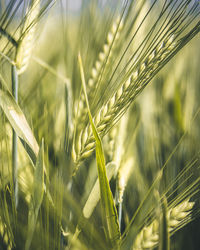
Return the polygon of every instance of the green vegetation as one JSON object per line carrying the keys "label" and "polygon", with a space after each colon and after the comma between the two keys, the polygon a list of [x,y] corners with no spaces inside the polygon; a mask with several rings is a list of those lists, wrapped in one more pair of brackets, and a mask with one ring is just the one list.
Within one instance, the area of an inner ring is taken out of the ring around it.
{"label": "green vegetation", "polygon": [[200,2],[192,0],[144,0],[140,1],[90,0],[80,1],[48,0],[0,0],[0,175],[0,249],[74,249],[168,249],[199,249],[200,245],[194,235],[199,232],[200,162],[200,88],[199,84],[200,76],[199,66],[200,62],[199,40],[200,22]]}

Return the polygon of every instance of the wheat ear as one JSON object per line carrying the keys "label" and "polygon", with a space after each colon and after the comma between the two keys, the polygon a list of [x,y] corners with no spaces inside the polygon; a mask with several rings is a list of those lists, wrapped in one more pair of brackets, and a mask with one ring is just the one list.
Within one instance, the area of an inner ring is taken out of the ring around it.
{"label": "wheat ear", "polygon": [[[169,209],[167,213],[168,225],[168,229],[170,234],[177,230],[185,224],[191,216],[192,209],[195,203],[188,200],[185,200],[178,205],[174,207]],[[133,247],[133,250],[140,250],[144,249],[153,248],[157,246],[159,238],[159,225],[158,220],[154,220],[149,226],[145,226],[136,237]]]}
{"label": "wheat ear", "polygon": [[[161,63],[167,58],[172,51],[175,46],[174,36],[172,34],[168,39],[160,43],[151,53],[137,68],[121,86],[115,93],[108,101],[107,103],[102,106],[100,110],[94,118],[95,125],[101,137],[103,137],[115,123],[119,116],[130,104],[134,99],[141,91],[149,81],[152,77],[153,73],[159,68]],[[73,156],[77,164],[78,164],[90,155],[94,151],[95,145],[94,137],[93,136],[91,126],[87,125],[85,129],[81,130],[78,136],[77,148],[72,152],[74,152]]]}
{"label": "wheat ear", "polygon": [[[118,16],[112,26],[110,31],[108,32],[107,39],[106,43],[103,46],[103,50],[99,53],[98,58],[98,59],[93,67],[91,71],[91,75],[88,81],[87,88],[88,98],[90,99],[94,92],[95,88],[96,88],[101,76],[103,71],[108,64],[110,60],[114,50],[116,46],[116,43],[119,38],[120,32],[122,30],[123,26],[123,22],[120,17],[121,16]],[[77,115],[76,119],[78,124],[82,124],[86,116],[87,112],[84,93],[82,91],[79,101],[75,107],[75,114],[78,114]]]}
{"label": "wheat ear", "polygon": [[35,22],[38,16],[40,9],[40,0],[33,0],[32,3],[29,13],[27,14],[24,26],[24,32],[18,43],[17,51],[15,60],[18,73],[18,74],[22,74],[26,69],[29,63],[30,58],[33,46],[33,42],[35,33],[36,26],[34,22]]}

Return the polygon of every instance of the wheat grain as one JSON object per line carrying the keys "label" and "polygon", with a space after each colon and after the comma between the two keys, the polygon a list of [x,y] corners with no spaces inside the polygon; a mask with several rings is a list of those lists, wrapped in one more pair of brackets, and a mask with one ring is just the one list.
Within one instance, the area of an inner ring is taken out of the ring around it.
{"label": "wheat grain", "polygon": [[[167,215],[169,229],[168,229],[170,233],[173,233],[173,231],[181,227],[184,223],[186,221],[191,217],[192,208],[193,208],[195,203],[188,200],[185,200],[178,205],[168,210]],[[154,220],[149,226],[145,226],[136,237],[133,247],[133,250],[138,250],[156,247],[158,243],[159,237],[159,225],[158,220]]]}
{"label": "wheat grain", "polygon": [[[145,86],[152,77],[153,74],[159,67],[161,63],[171,52],[175,46],[174,36],[172,35],[166,40],[157,45],[157,46],[145,60],[133,71],[129,77],[108,101],[105,105],[102,106],[98,114],[94,117],[94,121],[96,125],[99,134],[102,138],[114,124],[118,118],[119,114],[122,113]],[[87,125],[87,127],[80,132],[78,136],[78,146],[74,152],[76,154],[75,159],[76,163],[80,163],[82,161],[92,153],[95,147],[95,144],[93,147],[89,146],[90,153],[88,150],[88,145],[93,145],[90,143],[94,143],[94,140],[90,126],[91,125]],[[87,134],[87,137],[84,137],[84,141],[82,138],[82,134]]]}
{"label": "wheat grain", "polygon": [[[107,37],[107,41],[103,46],[103,51],[100,52],[98,56],[98,60],[96,61],[94,66],[91,71],[91,76],[88,81],[88,87],[87,89],[88,95],[89,100],[93,94],[94,89],[97,87],[97,84],[101,76],[102,72],[108,64],[115,48],[118,39],[121,31],[123,27],[123,22],[120,17],[121,16],[118,16],[112,26],[110,31],[108,33]],[[84,94],[82,92],[78,103],[75,106],[75,114],[77,114],[76,120],[78,125],[82,125],[87,113],[87,111]]]}
{"label": "wheat grain", "polygon": [[16,56],[15,60],[17,69],[18,70],[18,74],[22,74],[26,69],[28,66],[32,50],[33,46],[33,42],[35,33],[36,26],[34,22],[35,22],[38,16],[40,8],[40,0],[33,0],[31,8],[28,14],[27,14],[24,26],[24,33],[20,39],[18,43],[18,47],[17,49]]}

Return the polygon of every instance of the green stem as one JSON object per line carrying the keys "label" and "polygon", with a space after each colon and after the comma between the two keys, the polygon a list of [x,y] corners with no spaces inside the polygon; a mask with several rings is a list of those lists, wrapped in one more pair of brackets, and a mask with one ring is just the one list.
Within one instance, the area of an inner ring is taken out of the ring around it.
{"label": "green stem", "polygon": [[122,202],[120,202],[118,206],[118,211],[119,225],[120,230],[121,232],[121,227],[122,213]]}
{"label": "green stem", "polygon": [[[18,153],[17,140],[17,135],[13,128],[12,150],[12,169],[13,181],[14,197],[15,205],[17,209],[18,201],[18,180],[17,176],[18,168],[17,164],[18,156],[17,158]],[[18,101],[18,77],[16,67],[14,64],[12,67],[12,93],[16,101],[17,103]]]}

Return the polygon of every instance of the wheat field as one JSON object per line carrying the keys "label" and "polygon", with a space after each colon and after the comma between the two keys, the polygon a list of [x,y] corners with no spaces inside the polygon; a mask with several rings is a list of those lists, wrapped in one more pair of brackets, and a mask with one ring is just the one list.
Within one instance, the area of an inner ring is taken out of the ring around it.
{"label": "wheat field", "polygon": [[82,250],[87,249],[102,249],[141,250],[150,249],[169,250],[200,249],[199,233],[200,175],[200,67],[200,1],[196,0],[43,0],[0,0],[0,249]]}

